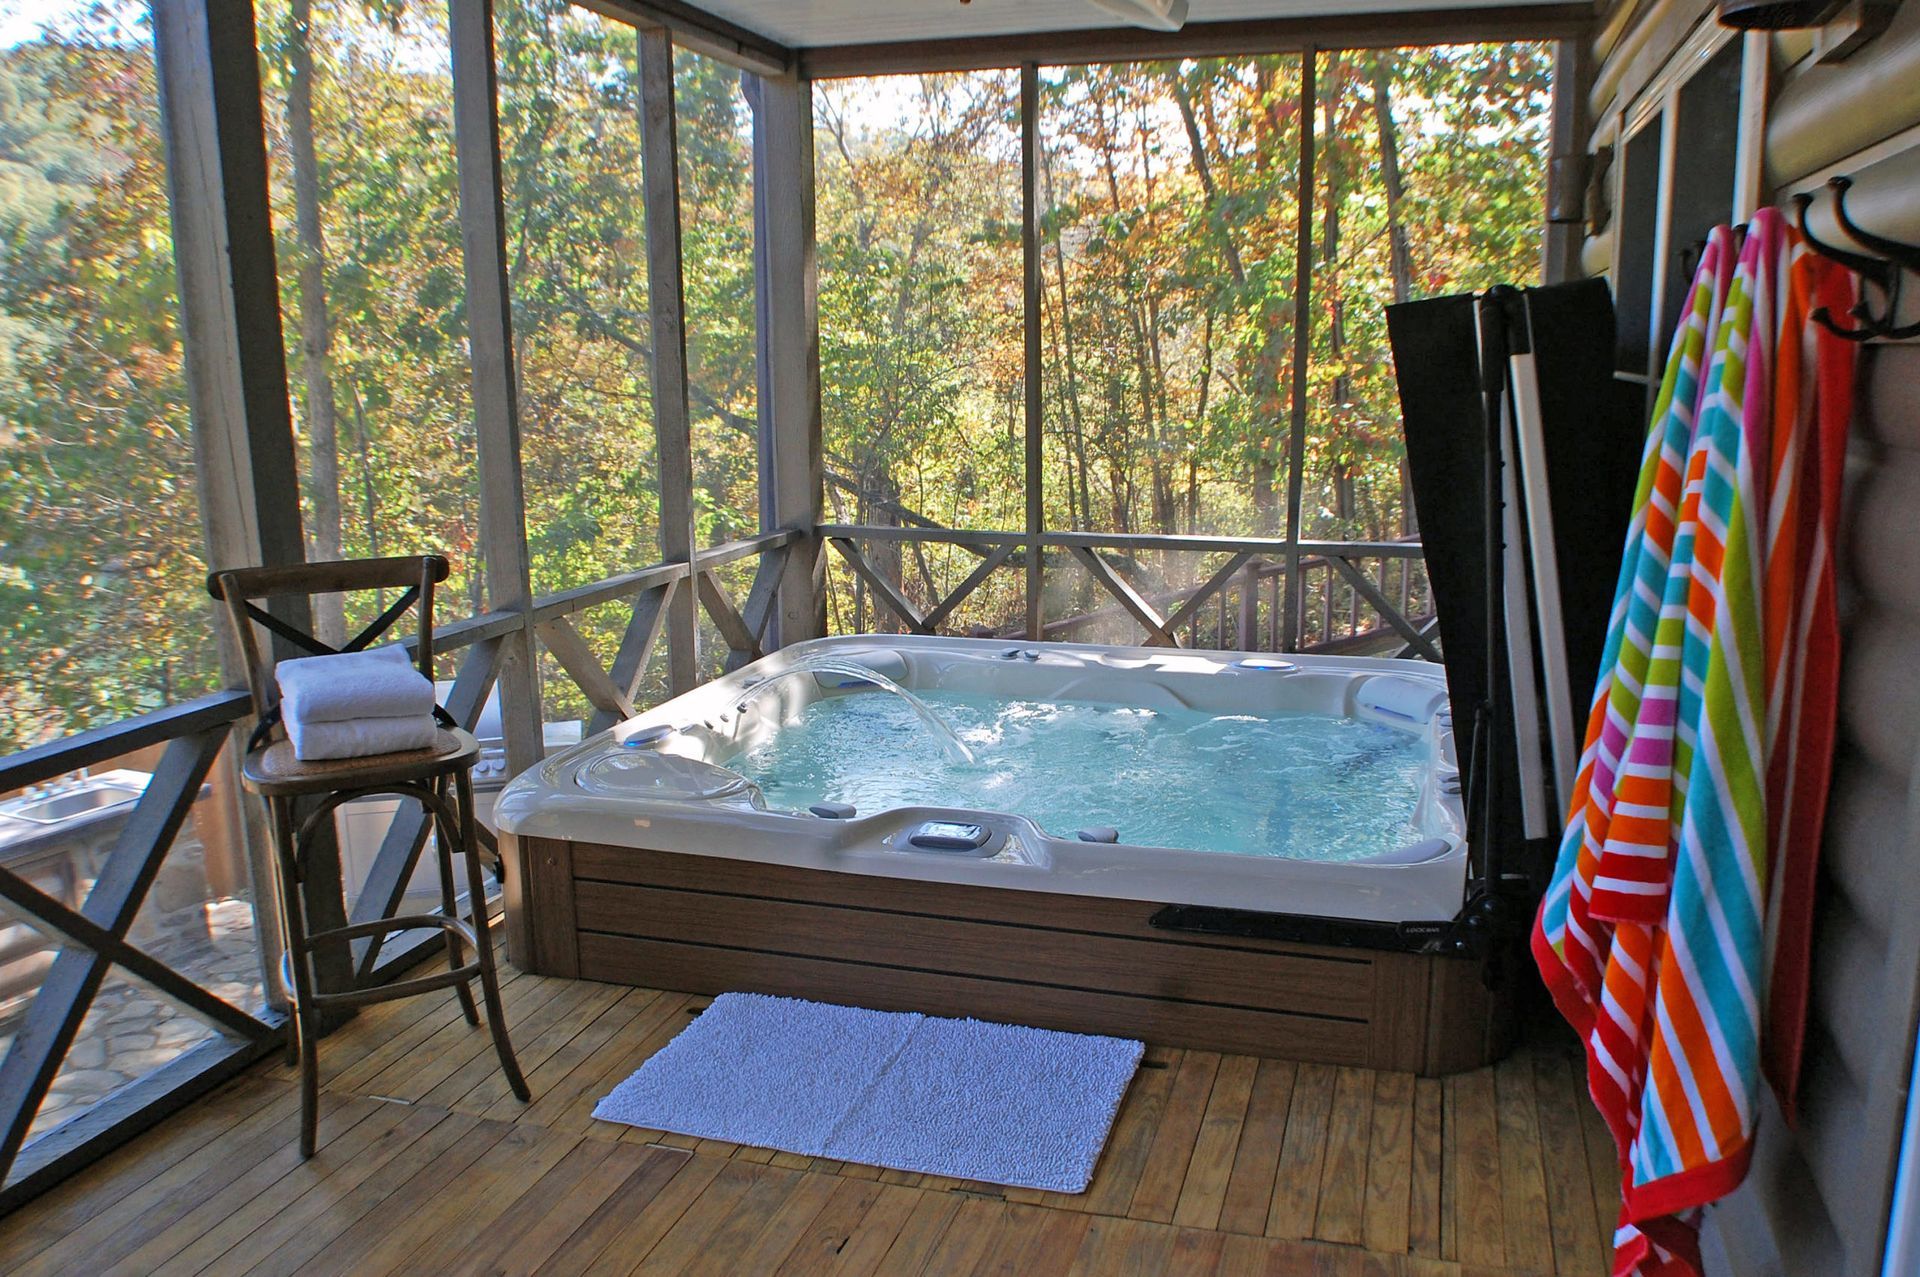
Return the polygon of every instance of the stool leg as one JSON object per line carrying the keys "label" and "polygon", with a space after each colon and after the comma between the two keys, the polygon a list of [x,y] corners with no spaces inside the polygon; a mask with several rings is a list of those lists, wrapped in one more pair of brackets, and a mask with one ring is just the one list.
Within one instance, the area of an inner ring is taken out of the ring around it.
{"label": "stool leg", "polygon": [[298,873],[299,853],[291,800],[283,797],[270,799],[279,872],[277,878],[281,892],[293,980],[294,1022],[300,1066],[301,1122],[300,1145],[303,1158],[313,1156],[317,1142],[317,1052],[318,1024],[312,1001],[313,990],[304,913],[304,902]]}
{"label": "stool leg", "polygon": [[458,814],[460,822],[460,845],[466,859],[473,923],[479,952],[477,956],[490,1029],[503,1072],[515,1096],[524,1102],[530,1100],[530,1091],[517,1063],[509,1038],[500,997],[493,950],[490,940],[484,882],[474,829],[474,805],[469,772],[462,770],[455,775]]}
{"label": "stool leg", "polygon": [[[441,886],[443,912],[450,918],[460,917],[455,894],[451,842],[462,832],[448,826],[437,811],[430,809],[435,829],[435,840]],[[479,1023],[479,1018],[469,983],[464,981],[455,986],[457,996],[467,1022],[476,1027]],[[464,963],[463,944],[457,935],[448,931],[446,941],[450,970],[458,970]],[[444,802],[447,795],[444,780],[438,780],[433,786]]]}

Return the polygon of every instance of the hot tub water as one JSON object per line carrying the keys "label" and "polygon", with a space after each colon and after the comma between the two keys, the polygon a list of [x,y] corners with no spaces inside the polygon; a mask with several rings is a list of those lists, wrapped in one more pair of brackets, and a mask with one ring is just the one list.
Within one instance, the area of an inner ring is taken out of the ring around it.
{"label": "hot tub water", "polygon": [[968,745],[977,760],[969,765],[941,745],[911,705],[896,696],[857,691],[810,702],[768,739],[740,753],[712,760],[758,784],[770,808],[803,812],[818,802],[852,803],[863,815],[916,804],[1024,814],[1058,838],[1092,826],[1112,826],[1124,843],[1313,861],[1350,861],[1392,851],[1422,837],[1413,822],[1429,760],[1421,738],[1377,723],[1317,713],[1217,714],[1185,709],[1144,709],[1086,702],[1016,699],[930,689],[914,694]]}

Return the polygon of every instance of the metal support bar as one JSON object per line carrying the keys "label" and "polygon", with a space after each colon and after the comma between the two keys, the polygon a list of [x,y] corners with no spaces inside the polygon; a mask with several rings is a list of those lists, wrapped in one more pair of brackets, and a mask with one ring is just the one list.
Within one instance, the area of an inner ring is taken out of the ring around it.
{"label": "metal support bar", "polygon": [[1093,549],[1075,546],[1071,551],[1099,584],[1121,604],[1147,631],[1147,646],[1180,647],[1178,637],[1151,604],[1099,557]]}

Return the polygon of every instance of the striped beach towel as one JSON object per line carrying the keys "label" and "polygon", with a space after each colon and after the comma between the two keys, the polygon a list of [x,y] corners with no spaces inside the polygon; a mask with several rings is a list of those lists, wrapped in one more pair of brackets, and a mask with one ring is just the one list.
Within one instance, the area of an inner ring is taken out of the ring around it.
{"label": "striped beach towel", "polygon": [[[1647,446],[1566,831],[1534,929],[1533,951],[1557,1004],[1586,1042],[1590,1091],[1621,1151],[1623,1198],[1613,1266],[1617,1276],[1697,1273],[1699,1207],[1731,1191],[1745,1174],[1756,1117],[1767,971],[1769,875],[1783,858],[1768,816],[1796,784],[1810,788],[1811,740],[1798,764],[1775,764],[1811,713],[1816,691],[1791,637],[1804,631],[1802,570],[1818,553],[1820,524],[1807,480],[1823,450],[1777,395],[1779,349],[1787,347],[1792,378],[1805,374],[1806,301],[1826,283],[1773,210],[1756,215],[1737,254],[1732,230],[1719,228],[1708,240],[1665,371]],[[1799,927],[1778,933],[1777,953],[1805,940]]]}

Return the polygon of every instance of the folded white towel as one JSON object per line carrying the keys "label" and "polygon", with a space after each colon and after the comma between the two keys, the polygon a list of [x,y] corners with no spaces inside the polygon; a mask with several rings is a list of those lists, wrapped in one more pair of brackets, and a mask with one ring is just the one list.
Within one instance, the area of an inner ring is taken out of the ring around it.
{"label": "folded white towel", "polygon": [[284,722],[311,724],[375,718],[408,718],[431,714],[434,704],[434,687],[412,663],[404,647],[391,645],[365,651],[284,660],[274,668],[281,695],[281,709]]}
{"label": "folded white towel", "polygon": [[389,717],[323,722],[304,722],[288,717],[286,727],[296,758],[301,762],[363,757],[428,748],[436,742],[437,725],[432,715],[417,715],[401,718]]}

